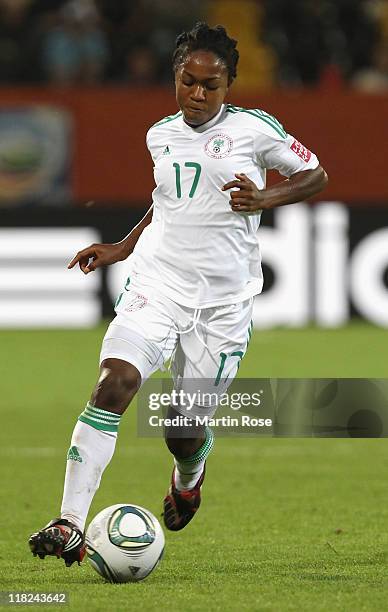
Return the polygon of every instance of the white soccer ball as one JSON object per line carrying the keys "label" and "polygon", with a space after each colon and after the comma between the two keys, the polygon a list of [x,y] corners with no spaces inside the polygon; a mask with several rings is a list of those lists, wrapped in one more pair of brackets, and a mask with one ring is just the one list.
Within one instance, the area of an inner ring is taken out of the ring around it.
{"label": "white soccer ball", "polygon": [[91,522],[86,533],[86,548],[89,561],[95,570],[108,581],[116,583],[136,582],[145,578],[155,569],[163,554],[165,541],[164,534],[159,522],[151,512],[139,506],[128,504],[116,504],[102,510]]}

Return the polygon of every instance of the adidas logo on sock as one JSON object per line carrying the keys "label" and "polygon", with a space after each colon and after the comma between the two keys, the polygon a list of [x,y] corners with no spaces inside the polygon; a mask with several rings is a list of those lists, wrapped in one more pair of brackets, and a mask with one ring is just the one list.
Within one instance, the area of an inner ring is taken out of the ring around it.
{"label": "adidas logo on sock", "polygon": [[80,462],[82,462],[82,458],[79,453],[78,449],[76,446],[72,446],[68,451],[67,456],[67,460],[72,460]]}

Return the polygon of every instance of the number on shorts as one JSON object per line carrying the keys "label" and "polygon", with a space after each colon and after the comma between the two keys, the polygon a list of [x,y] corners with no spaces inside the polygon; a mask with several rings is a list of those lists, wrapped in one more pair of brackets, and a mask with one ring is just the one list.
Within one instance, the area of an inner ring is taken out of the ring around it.
{"label": "number on shorts", "polygon": [[221,379],[222,373],[224,369],[226,361],[228,357],[238,356],[239,358],[237,369],[240,367],[240,364],[244,354],[242,351],[235,351],[229,355],[225,353],[221,352],[220,355],[220,364],[215,381],[214,386],[218,386],[219,383]]}

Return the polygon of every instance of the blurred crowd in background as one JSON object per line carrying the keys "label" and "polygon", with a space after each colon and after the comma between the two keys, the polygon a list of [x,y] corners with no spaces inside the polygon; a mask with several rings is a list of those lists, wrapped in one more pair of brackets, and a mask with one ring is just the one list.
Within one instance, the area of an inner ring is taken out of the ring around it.
{"label": "blurred crowd in background", "polygon": [[199,19],[225,25],[231,35],[238,39],[241,57],[241,86],[262,88],[306,86],[311,88],[350,87],[367,92],[388,92],[388,0],[4,0],[0,0],[0,85],[44,83],[59,86],[106,84],[139,86],[171,83],[171,57],[177,34],[191,27]]}

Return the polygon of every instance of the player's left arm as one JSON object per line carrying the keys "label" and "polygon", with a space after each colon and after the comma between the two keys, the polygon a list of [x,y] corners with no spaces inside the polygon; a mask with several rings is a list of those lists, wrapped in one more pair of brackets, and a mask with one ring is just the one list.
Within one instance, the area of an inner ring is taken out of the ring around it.
{"label": "player's left arm", "polygon": [[303,170],[293,174],[287,179],[268,188],[260,190],[252,180],[242,173],[235,174],[236,180],[229,181],[222,188],[223,192],[230,189],[239,189],[230,193],[231,198],[230,203],[232,210],[239,212],[251,212],[273,208],[302,201],[322,191],[328,181],[327,175],[320,163],[316,168]]}

